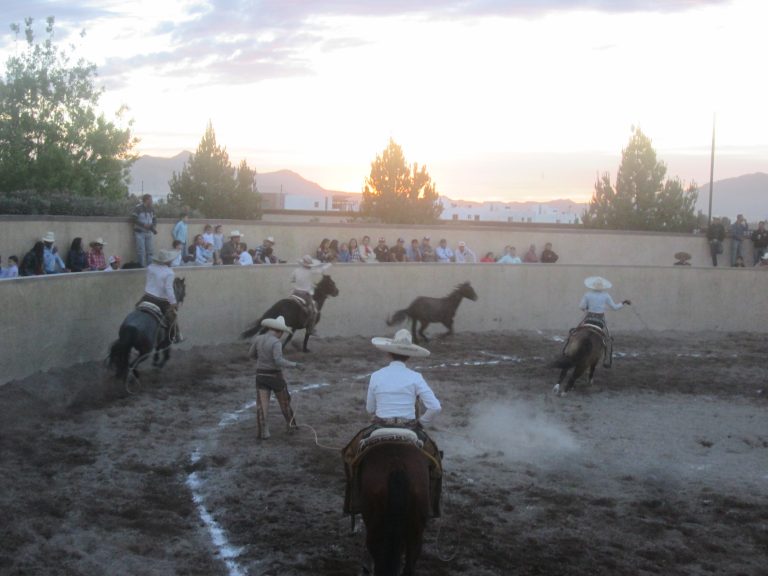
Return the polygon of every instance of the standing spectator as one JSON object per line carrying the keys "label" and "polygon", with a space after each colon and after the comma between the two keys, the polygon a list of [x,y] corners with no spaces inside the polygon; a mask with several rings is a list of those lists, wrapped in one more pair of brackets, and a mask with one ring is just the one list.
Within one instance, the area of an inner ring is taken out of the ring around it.
{"label": "standing spectator", "polygon": [[406,252],[404,239],[400,236],[397,240],[397,244],[390,249],[390,261],[395,262],[406,262]]}
{"label": "standing spectator", "polygon": [[215,237],[214,239],[213,229],[212,225],[205,223],[202,236],[203,238],[204,244],[211,244],[213,249]]}
{"label": "standing spectator", "polygon": [[350,255],[350,262],[362,262],[363,260],[360,248],[359,248],[357,238],[351,238],[348,244],[348,247]]}
{"label": "standing spectator", "polygon": [[58,249],[55,245],[55,236],[52,231],[48,231],[42,239],[44,246],[44,270],[46,274],[55,274],[69,271],[66,266],[66,265],[58,253]]}
{"label": "standing spectator", "polygon": [[437,258],[434,250],[430,243],[430,236],[424,236],[420,248],[422,262],[436,262]]}
{"label": "standing spectator", "polygon": [[351,262],[352,255],[349,250],[348,244],[342,242],[339,247],[339,251],[337,257],[337,262],[342,263],[347,263]]}
{"label": "standing spectator", "polygon": [[523,258],[523,263],[538,263],[539,261],[538,257],[536,253],[536,248],[535,244],[531,244],[528,250],[525,254]]}
{"label": "standing spectator", "polygon": [[176,241],[180,242],[180,247],[178,248],[183,254],[187,254],[188,232],[188,214],[186,211],[181,213],[180,217],[174,226],[172,232],[172,241],[176,242]]}
{"label": "standing spectator", "polygon": [[374,253],[376,261],[384,263],[390,261],[390,250],[386,243],[385,237],[379,237],[377,246],[374,249]]}
{"label": "standing spectator", "polygon": [[359,248],[362,262],[370,262],[375,260],[374,248],[370,246],[370,237],[367,235],[365,235],[362,240],[362,244]]}
{"label": "standing spectator", "polygon": [[99,271],[107,269],[107,262],[105,254],[103,252],[104,242],[102,238],[98,238],[90,244],[91,249],[88,254],[88,268],[92,271]]}
{"label": "standing spectator", "polygon": [[254,264],[270,264],[277,263],[277,259],[273,252],[273,248],[275,244],[275,240],[272,236],[268,236],[263,240],[262,244],[256,247],[254,257],[253,255]]}
{"label": "standing spectator", "polygon": [[742,241],[748,236],[748,225],[743,215],[739,214],[736,220],[730,227],[731,247],[731,266],[734,267],[737,265],[737,258],[742,257]]}
{"label": "standing spectator", "polygon": [[88,256],[82,246],[82,237],[75,237],[72,242],[66,260],[66,267],[72,272],[81,272],[89,269]]}
{"label": "standing spectator", "polygon": [[708,228],[706,236],[710,246],[710,252],[713,264],[715,267],[718,265],[717,256],[723,253],[723,244],[725,237],[725,229],[720,219],[721,218],[713,218]]}
{"label": "standing spectator", "polygon": [[9,264],[4,268],[0,268],[0,278],[14,278],[19,276],[19,261],[17,255],[13,255],[8,258]]}
{"label": "standing spectator", "polygon": [[552,249],[552,244],[548,242],[544,245],[544,249],[540,257],[540,261],[543,263],[554,263],[558,261],[559,257]]}
{"label": "standing spectator", "polygon": [[466,245],[465,241],[460,241],[454,257],[456,263],[476,263],[477,259],[476,254],[470,249]]}
{"label": "standing spectator", "polygon": [[495,263],[496,261],[494,254],[492,251],[488,251],[484,257],[480,259],[480,262],[485,263]]}
{"label": "standing spectator", "polygon": [[516,255],[516,248],[510,245],[506,245],[504,250],[505,250],[504,255],[496,262],[503,264],[518,264],[522,263],[521,259]]}
{"label": "standing spectator", "polygon": [[225,265],[230,265],[235,264],[238,257],[239,251],[238,253],[239,246],[242,236],[239,230],[232,230],[229,241],[223,244],[220,254],[221,261]]}
{"label": "standing spectator", "polygon": [[751,239],[753,243],[753,265],[757,265],[760,261],[763,255],[765,254],[768,247],[768,230],[765,229],[765,221],[759,221],[757,230],[753,231],[751,235]]}
{"label": "standing spectator", "polygon": [[224,244],[224,239],[223,228],[221,224],[217,224],[214,228],[213,237],[213,242],[214,251],[220,254]]}
{"label": "standing spectator", "polygon": [[414,238],[411,242],[410,246],[406,247],[406,260],[409,262],[421,262],[422,258],[421,251],[418,239]]}
{"label": "standing spectator", "polygon": [[329,248],[330,239],[324,237],[316,250],[315,258],[321,262],[321,263],[325,263],[329,261]]}
{"label": "standing spectator", "polygon": [[23,257],[20,269],[20,275],[24,276],[45,275],[44,264],[44,254],[45,246],[42,241],[38,241],[34,245],[32,249]]}
{"label": "standing spectator", "polygon": [[444,238],[440,239],[438,247],[435,250],[435,254],[437,262],[446,263],[453,261],[454,257],[454,253],[447,245],[447,240]]}
{"label": "standing spectator", "polygon": [[157,234],[156,227],[156,218],[154,213],[152,196],[149,194],[144,194],[141,201],[134,209],[132,216],[136,249],[138,259],[139,263],[142,268],[146,267],[152,262],[153,248],[153,234]]}

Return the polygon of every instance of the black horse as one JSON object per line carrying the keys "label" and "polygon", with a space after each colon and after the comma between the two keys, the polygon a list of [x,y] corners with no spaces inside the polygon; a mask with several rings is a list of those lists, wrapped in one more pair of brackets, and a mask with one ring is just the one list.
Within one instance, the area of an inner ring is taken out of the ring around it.
{"label": "black horse", "polygon": [[[380,576],[414,576],[416,563],[422,550],[423,535],[430,513],[430,495],[429,462],[416,445],[383,443],[370,449],[359,463],[361,510],[366,529],[366,549],[373,563],[373,575]],[[368,566],[364,566],[364,571],[370,572]]]}
{"label": "black horse", "polygon": [[[153,364],[160,368],[169,360],[171,343],[169,330],[161,330],[161,317],[157,314],[137,308],[126,317],[120,327],[118,339],[111,346],[109,356],[109,365],[116,367],[116,377],[126,383],[129,376],[138,377],[137,366],[154,350]],[[173,285],[176,299],[179,306],[183,302],[186,292],[185,278],[175,278]],[[134,348],[138,353],[138,358],[131,363],[131,353]]]}
{"label": "black horse", "polygon": [[[564,395],[571,390],[576,380],[589,368],[589,383],[592,383],[596,367],[605,352],[606,345],[604,333],[598,328],[590,325],[581,325],[574,330],[564,349],[561,357],[553,363],[553,367],[561,369],[558,381],[553,390],[558,396]],[[561,390],[561,385],[571,367],[574,368],[565,387]]]}
{"label": "black horse", "polygon": [[261,321],[267,318],[276,318],[280,315],[284,317],[286,325],[292,328],[293,332],[289,334],[283,345],[283,349],[291,341],[296,331],[301,329],[305,330],[302,350],[309,353],[308,342],[313,327],[320,321],[320,312],[327,297],[338,297],[339,291],[333,279],[328,275],[324,275],[316,286],[313,297],[316,305],[317,313],[313,323],[309,309],[294,297],[282,299],[269,308],[261,317],[240,335],[243,340],[256,334],[265,332],[267,329],[261,326]]}
{"label": "black horse", "polygon": [[475,301],[479,298],[468,281],[460,284],[448,295],[442,298],[426,297],[418,297],[405,309],[395,312],[392,317],[387,319],[387,324],[391,326],[401,322],[407,318],[411,318],[412,324],[411,330],[414,342],[418,341],[415,323],[420,322],[418,333],[424,340],[429,340],[424,332],[431,322],[440,322],[449,329],[445,335],[453,334],[453,319],[459,305],[464,297]]}

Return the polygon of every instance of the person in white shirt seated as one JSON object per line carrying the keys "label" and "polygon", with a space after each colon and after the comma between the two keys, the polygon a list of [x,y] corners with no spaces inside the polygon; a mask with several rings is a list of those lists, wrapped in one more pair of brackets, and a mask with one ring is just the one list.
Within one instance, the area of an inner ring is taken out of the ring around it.
{"label": "person in white shirt seated", "polygon": [[0,268],[0,278],[15,278],[19,276],[18,266],[19,262],[18,257],[13,255],[8,258],[8,265]]}
{"label": "person in white shirt seated", "polygon": [[454,258],[454,254],[452,250],[447,246],[447,240],[443,238],[440,240],[438,245],[435,250],[435,254],[438,262],[445,263],[452,262]]}
{"label": "person in white shirt seated", "polygon": [[455,263],[477,263],[477,257],[475,253],[465,245],[467,244],[463,241],[458,242],[458,247],[455,253]]}
{"label": "person in white shirt seated", "polygon": [[[422,427],[431,423],[442,410],[441,404],[421,374],[407,367],[406,362],[412,357],[426,357],[431,353],[423,347],[413,344],[411,333],[406,329],[401,329],[391,338],[377,337],[372,339],[372,344],[389,355],[391,361],[389,365],[373,373],[370,378],[367,394],[366,411],[373,415],[373,424],[358,432],[342,452],[348,481],[344,508],[344,512],[353,514],[359,512],[354,489],[355,464],[358,460],[360,443],[377,429],[397,427],[413,430],[422,444],[422,448],[432,462],[430,469],[430,488],[433,517],[440,517],[440,499],[442,480],[441,454],[435,443]],[[421,415],[417,414],[417,403],[421,403],[425,410]]]}
{"label": "person in white shirt seated", "polygon": [[239,265],[253,265],[254,261],[252,256],[249,252],[246,243],[240,242],[238,248],[238,254],[239,252],[238,260]]}

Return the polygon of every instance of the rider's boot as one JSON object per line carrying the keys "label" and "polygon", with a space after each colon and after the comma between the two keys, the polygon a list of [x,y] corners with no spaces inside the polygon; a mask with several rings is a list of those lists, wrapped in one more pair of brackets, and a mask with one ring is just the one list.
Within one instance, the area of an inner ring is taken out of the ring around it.
{"label": "rider's boot", "polygon": [[612,344],[613,342],[612,337],[608,337],[606,344],[606,348],[604,356],[604,360],[603,364],[604,368],[611,368],[612,366],[613,353],[612,350]]}
{"label": "rider's boot", "polygon": [[257,390],[257,416],[258,438],[261,439],[270,439],[270,433],[267,418],[270,394],[270,390]]}

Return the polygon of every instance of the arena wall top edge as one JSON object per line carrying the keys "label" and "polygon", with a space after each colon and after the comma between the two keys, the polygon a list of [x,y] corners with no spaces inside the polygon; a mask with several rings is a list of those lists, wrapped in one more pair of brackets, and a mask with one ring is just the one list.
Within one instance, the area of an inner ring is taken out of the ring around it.
{"label": "arena wall top edge", "polygon": [[[631,308],[609,313],[609,323],[614,333],[664,330],[766,333],[764,297],[768,275],[763,270],[708,267],[546,264],[499,265],[495,264],[404,264],[334,265],[329,271],[340,289],[339,297],[327,299],[317,336],[390,336],[398,327],[386,326],[386,318],[421,295],[443,297],[456,285],[469,279],[480,297],[477,301],[462,301],[455,318],[455,331],[483,331],[550,330],[564,334],[581,319],[577,305],[584,291],[583,278],[599,274],[613,281],[612,294],[617,301],[628,298],[634,302]],[[105,359],[110,342],[117,337],[119,325],[143,292],[144,270],[126,270],[109,273],[91,272],[0,281],[0,301],[4,303],[4,319],[0,335],[0,385],[38,371]],[[175,272],[187,279],[187,297],[180,314],[186,340],[182,348],[237,342],[239,333],[274,302],[289,294],[292,265],[267,266],[182,267]],[[440,324],[429,328],[432,335],[445,330]],[[301,361],[313,361],[310,354]]]}
{"label": "arena wall top edge", "polygon": [[[626,231],[594,230],[562,225],[469,223],[449,222],[428,226],[404,226],[349,222],[308,222],[295,215],[293,221],[278,220],[269,214],[267,219],[256,221],[234,220],[190,220],[189,225],[189,241],[202,230],[204,223],[222,223],[225,234],[235,229],[243,233],[245,242],[252,248],[261,243],[265,237],[272,236],[276,239],[275,254],[290,263],[305,254],[312,254],[323,238],[337,239],[342,242],[368,234],[375,245],[378,237],[384,237],[391,246],[401,236],[408,243],[414,238],[430,236],[433,246],[443,237],[453,249],[462,240],[480,257],[491,250],[498,257],[506,244],[514,245],[521,257],[532,243],[539,254],[546,242],[551,242],[562,264],[672,266],[675,252],[684,251],[692,255],[691,263],[695,266],[711,266],[708,245],[703,235]],[[81,237],[85,246],[96,238],[103,238],[107,244],[104,251],[109,255],[119,255],[125,263],[136,258],[130,221],[126,218],[51,216],[26,216],[0,215],[0,254],[5,260],[13,253],[21,258],[48,230],[55,233],[59,250],[65,254],[74,237]],[[155,237],[156,248],[170,247],[173,219],[161,219],[158,223],[158,233]],[[751,241],[743,244],[746,262],[751,263]]]}

